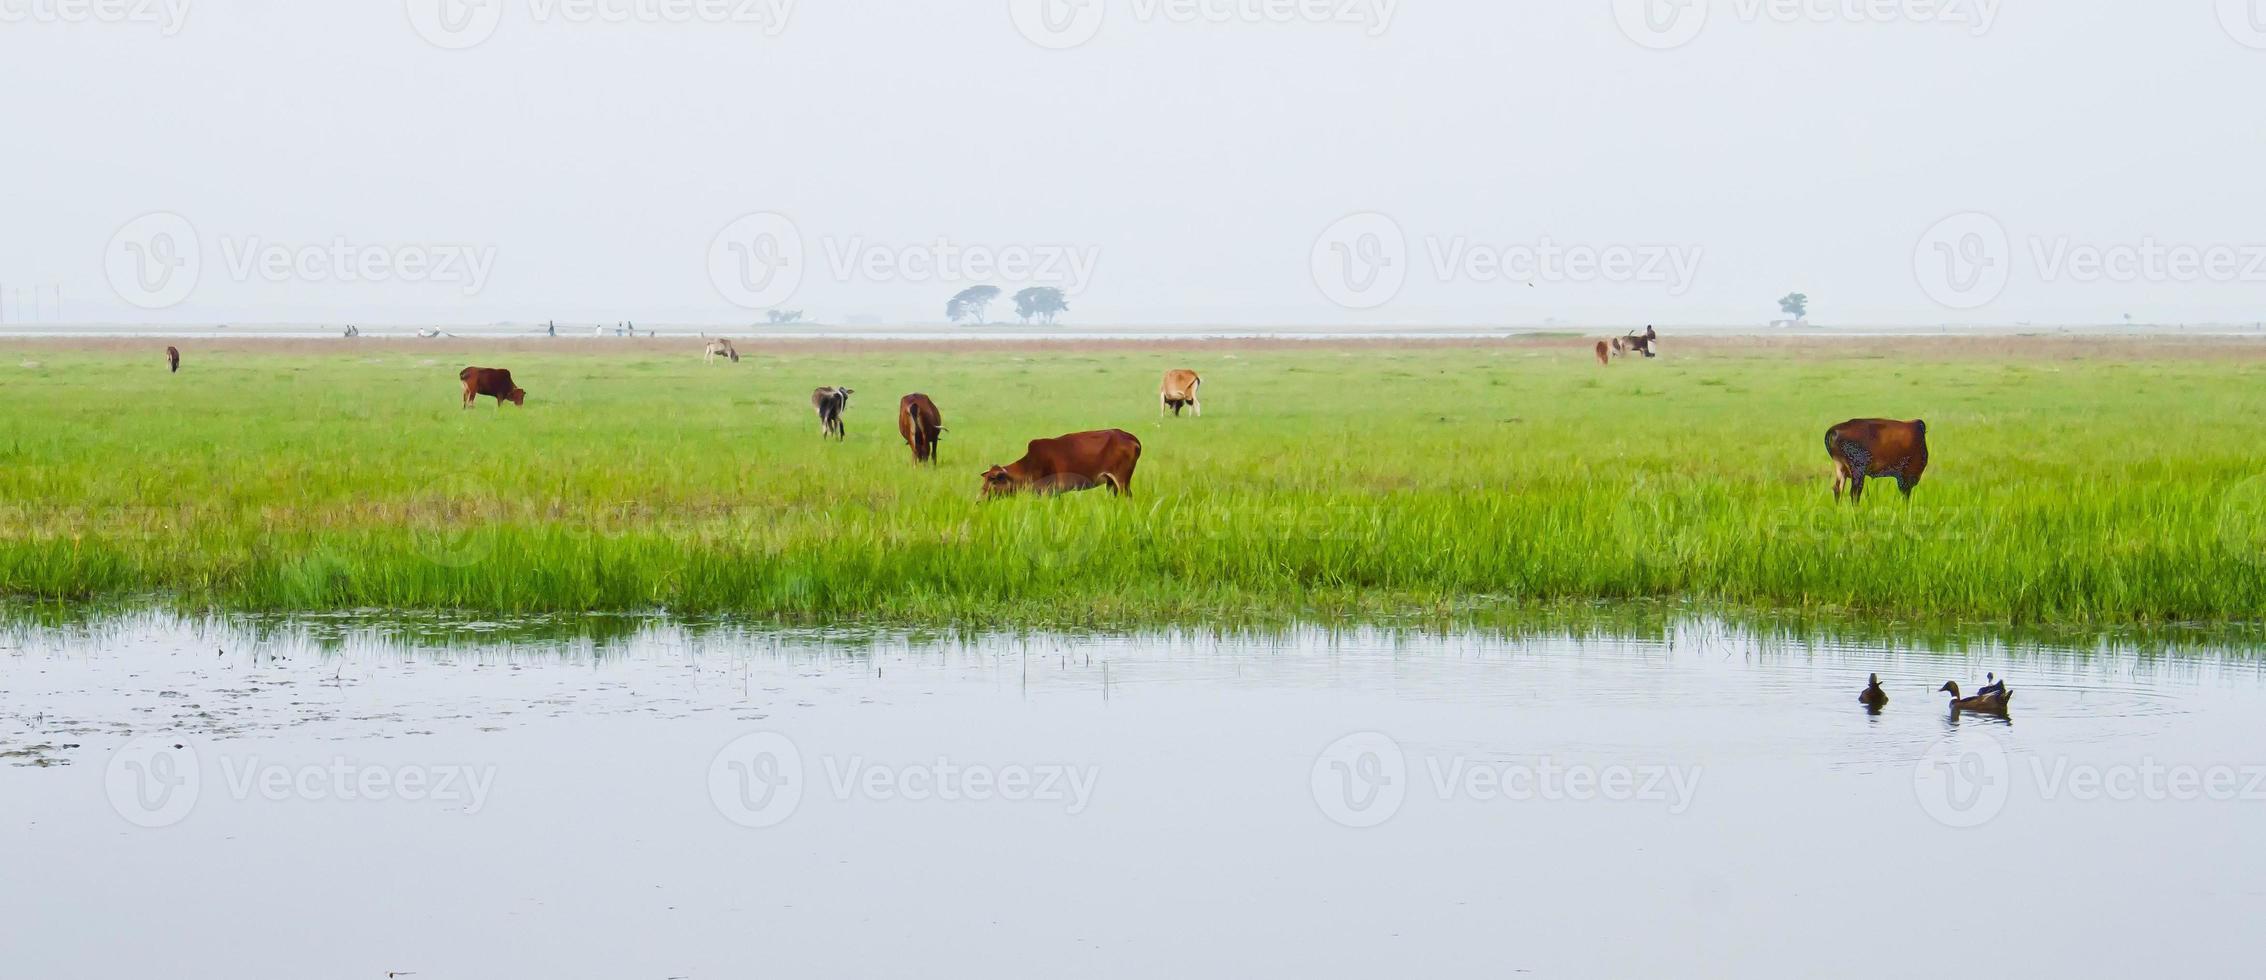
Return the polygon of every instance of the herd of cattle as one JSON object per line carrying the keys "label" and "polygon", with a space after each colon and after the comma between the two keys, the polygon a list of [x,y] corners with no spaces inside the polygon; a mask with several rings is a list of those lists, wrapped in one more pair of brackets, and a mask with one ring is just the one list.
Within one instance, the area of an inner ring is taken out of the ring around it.
{"label": "herd of cattle", "polygon": [[[990,466],[981,477],[984,498],[1027,491],[1048,494],[1107,487],[1115,494],[1130,495],[1133,472],[1143,450],[1139,439],[1122,429],[1105,429],[1030,441],[1025,456],[1011,464]],[[1853,419],[1831,427],[1825,434],[1825,446],[1835,468],[1833,490],[1837,501],[1846,487],[1852,502],[1860,501],[1867,478],[1894,478],[1901,493],[1908,498],[1929,464],[1926,421],[1875,419]],[[928,395],[916,392],[899,399],[898,428],[916,463],[935,463],[944,428],[940,410]],[[462,407],[470,408],[480,396],[524,407],[526,394],[507,369],[469,366],[461,370]],[[1179,416],[1185,408],[1201,418],[1201,376],[1189,369],[1166,370],[1159,388],[1159,413]],[[812,403],[824,437],[846,438],[843,417],[854,389],[832,385],[813,390]],[[1601,363],[1631,351],[1656,356],[1657,333],[1649,325],[1644,332],[1597,342],[1595,352]],[[709,342],[705,358],[726,357],[735,363],[739,356],[727,339]],[[179,372],[180,351],[166,347],[169,370]]]}
{"label": "herd of cattle", "polygon": [[[1026,491],[1051,494],[1106,487],[1114,494],[1130,496],[1132,478],[1143,448],[1138,438],[1120,428],[1072,433],[1055,438],[1031,440],[1024,456],[1011,464],[990,466],[983,474],[981,492],[986,498]],[[898,428],[916,463],[935,463],[944,428],[939,408],[930,396],[916,391],[899,399]],[[461,369],[462,408],[470,408],[480,396],[524,407],[526,394],[507,369],[470,366]],[[842,385],[815,388],[810,399],[823,437],[846,438],[845,413],[854,389]],[[1186,407],[1201,417],[1200,376],[1194,371],[1177,369],[1166,372],[1160,388],[1160,416],[1168,409],[1176,416]],[[728,340],[709,342],[704,355],[709,361],[721,356],[737,362],[738,356]]]}

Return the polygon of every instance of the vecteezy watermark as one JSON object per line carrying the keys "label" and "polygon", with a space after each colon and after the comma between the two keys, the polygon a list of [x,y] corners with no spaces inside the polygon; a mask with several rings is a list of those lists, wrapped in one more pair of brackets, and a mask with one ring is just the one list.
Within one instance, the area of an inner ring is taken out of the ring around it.
{"label": "vecteezy watermark", "polygon": [[778,732],[754,732],[732,740],[712,758],[706,777],[710,800],[728,821],[747,828],[775,827],[793,815],[810,789],[821,789],[838,802],[997,803],[1058,806],[1065,815],[1080,815],[1091,805],[1098,783],[1099,767],[1054,763],[998,763],[957,761],[946,755],[912,762],[882,762],[859,755],[818,757],[819,778],[814,781],[797,744]]}
{"label": "vecteezy watermark", "polygon": [[216,766],[208,766],[202,750],[184,738],[151,734],[131,739],[113,754],[105,770],[105,792],[114,811],[135,826],[154,828],[174,825],[189,817],[212,782],[213,769],[221,778],[217,786],[235,801],[378,802],[429,802],[461,805],[467,814],[481,811],[494,784],[495,766],[358,763],[342,754],[320,763],[282,763],[254,755],[218,754]]}
{"label": "vecteezy watermark", "polygon": [[2253,49],[2266,50],[2266,0],[2216,0],[2217,15],[2222,27],[2229,36],[2242,45]]}
{"label": "vecteezy watermark", "polygon": [[2149,235],[2137,241],[2089,242],[2067,235],[2026,235],[2019,251],[2004,225],[1991,215],[1973,211],[1950,215],[1931,226],[1916,242],[1913,255],[1915,277],[1924,292],[1941,306],[1968,311],[1989,305],[2003,293],[2022,258],[2038,280],[2048,283],[2266,283],[2266,244],[2221,242],[2203,244],[2166,242]]}
{"label": "vecteezy watermark", "polygon": [[[1562,243],[1549,236],[1518,242],[1475,241],[1464,235],[1425,236],[1422,268],[1437,281],[1490,284],[1607,283],[1664,287],[1670,296],[1684,295],[1696,279],[1705,250],[1699,245]],[[1309,268],[1317,288],[1333,303],[1355,310],[1376,308],[1394,299],[1407,280],[1411,264],[1408,239],[1397,221],[1379,212],[1361,212],[1338,219],[1319,233],[1309,252]]]}
{"label": "vecteezy watermark", "polygon": [[[1372,38],[1387,32],[1401,0],[1120,0],[1120,16],[1143,24],[1163,22],[1178,25],[1326,25],[1353,28]],[[1011,22],[1026,39],[1046,49],[1061,50],[1084,44],[1098,34],[1109,15],[1109,0],[1007,0]]]}
{"label": "vecteezy watermark", "polygon": [[[524,0],[526,19],[537,24],[665,25],[686,24],[740,25],[759,29],[764,36],[776,36],[787,28],[797,0]],[[497,31],[510,0],[405,0],[405,9],[412,28],[429,43],[448,50],[468,49],[486,41]]]}
{"label": "vecteezy watermark", "polygon": [[1940,304],[1955,309],[1974,309],[1988,304],[2004,290],[2011,273],[2010,244],[2004,227],[1992,217],[1978,212],[1965,212],[1948,216],[1929,228],[1914,246],[1913,265],[1915,276],[1925,294]]}
{"label": "vecteezy watermark", "polygon": [[[219,270],[238,283],[304,283],[325,284],[396,283],[453,286],[467,296],[481,292],[494,268],[497,247],[455,243],[365,244],[337,236],[324,243],[278,242],[256,235],[228,235],[218,236]],[[181,303],[195,291],[208,265],[201,236],[193,224],[177,213],[152,211],[123,224],[108,241],[103,257],[105,276],[120,299],[143,309],[160,309]]]}
{"label": "vecteezy watermark", "polygon": [[1660,51],[1680,47],[1696,39],[1707,26],[1715,9],[1727,9],[1732,18],[1743,24],[1815,25],[1838,24],[1876,25],[1895,24],[1942,25],[1962,29],[1976,38],[1992,30],[2004,0],[1610,0],[1614,19],[1624,35],[1640,45]]}
{"label": "vecteezy watermark", "polygon": [[86,24],[131,25],[156,28],[161,36],[172,37],[184,27],[191,10],[191,0],[0,0],[0,25],[77,25]]}
{"label": "vecteezy watermark", "polygon": [[2215,523],[2222,544],[2240,560],[2253,564],[2266,563],[2266,474],[2247,478],[2233,485],[2223,497],[2219,518]]}
{"label": "vecteezy watermark", "polygon": [[1568,763],[1545,755],[1531,758],[1478,760],[1459,755],[1424,757],[1420,781],[1411,779],[1407,755],[1393,738],[1378,732],[1359,732],[1333,741],[1318,754],[1309,771],[1309,788],[1320,811],[1331,821],[1353,829],[1381,826],[1399,811],[1414,784],[1446,802],[1594,802],[1659,804],[1670,814],[1681,814],[1690,806],[1701,778],[1701,767],[1687,766]]}
{"label": "vecteezy watermark", "polygon": [[202,271],[202,251],[195,227],[180,215],[169,212],[152,212],[138,217],[121,226],[107,243],[103,258],[106,276],[115,293],[123,300],[142,309],[158,309],[172,306],[184,300],[195,289]]}
{"label": "vecteezy watermark", "polygon": [[[1099,246],[1058,243],[971,244],[942,237],[926,242],[906,243],[869,240],[862,236],[826,235],[816,240],[819,271],[838,282],[892,282],[976,285],[997,281],[1058,288],[1071,297],[1081,293],[1092,281],[1101,256]],[[794,221],[777,212],[753,212],[731,220],[710,240],[705,259],[711,282],[724,299],[742,308],[763,309],[789,301],[804,282],[814,249]]]}
{"label": "vecteezy watermark", "polygon": [[1948,827],[1967,828],[1985,825],[2005,810],[2015,786],[2027,781],[2038,799],[2086,802],[2266,802],[2266,765],[2169,763],[2149,756],[2136,762],[2106,765],[2076,762],[2064,757],[2030,756],[2017,767],[1997,736],[1985,730],[1956,732],[1934,743],[1916,763],[1913,776],[1916,799],[1927,814]]}

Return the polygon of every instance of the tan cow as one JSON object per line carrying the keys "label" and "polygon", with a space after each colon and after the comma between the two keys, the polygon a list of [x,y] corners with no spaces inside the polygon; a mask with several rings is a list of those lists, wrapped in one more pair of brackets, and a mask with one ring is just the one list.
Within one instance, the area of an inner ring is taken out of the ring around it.
{"label": "tan cow", "polygon": [[706,346],[704,358],[706,362],[713,363],[714,359],[719,356],[727,357],[731,363],[737,363],[740,359],[733,344],[729,339],[718,338],[709,341]]}
{"label": "tan cow", "polygon": [[911,450],[915,463],[934,463],[943,428],[940,412],[930,397],[921,392],[902,396],[900,403],[899,427],[901,435]]}
{"label": "tan cow", "polygon": [[495,397],[499,406],[508,399],[516,406],[524,406],[526,391],[516,385],[509,370],[503,369],[468,366],[461,371],[459,376],[463,384],[462,408],[470,409],[478,396]]}
{"label": "tan cow", "polygon": [[1196,417],[1201,417],[1202,412],[1198,395],[1202,380],[1195,371],[1183,369],[1173,369],[1165,372],[1160,387],[1160,417],[1169,409],[1176,418],[1184,407],[1192,407]]}
{"label": "tan cow", "polygon": [[1853,503],[1861,500],[1866,477],[1894,477],[1903,496],[1909,497],[1928,465],[1927,428],[1924,420],[1853,419],[1830,428],[1825,435],[1825,445],[1835,465],[1836,476],[1833,488],[1837,501],[1846,484]]}
{"label": "tan cow", "polygon": [[982,497],[986,499],[1026,491],[1049,495],[1108,486],[1114,494],[1130,496],[1130,482],[1142,450],[1140,441],[1133,434],[1117,429],[1072,433],[1057,438],[1030,440],[1025,456],[1010,465],[990,467],[983,475]]}

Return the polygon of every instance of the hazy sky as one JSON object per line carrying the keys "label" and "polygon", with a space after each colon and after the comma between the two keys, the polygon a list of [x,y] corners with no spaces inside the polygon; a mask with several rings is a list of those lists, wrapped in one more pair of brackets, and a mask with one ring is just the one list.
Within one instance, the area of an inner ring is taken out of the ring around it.
{"label": "hazy sky", "polygon": [[1073,293],[1067,323],[1318,323],[1763,322],[1798,288],[1821,324],[2266,319],[2266,0],[1699,0],[543,0],[0,0],[1,298],[11,325],[37,314],[87,320],[457,322],[559,319],[748,323],[778,305],[825,320],[933,321],[964,285],[1058,285]]}

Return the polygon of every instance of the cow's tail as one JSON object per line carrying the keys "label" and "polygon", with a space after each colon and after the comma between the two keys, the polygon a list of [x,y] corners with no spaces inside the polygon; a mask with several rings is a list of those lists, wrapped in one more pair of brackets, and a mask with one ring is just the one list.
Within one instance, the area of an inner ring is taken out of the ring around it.
{"label": "cow's tail", "polygon": [[1838,426],[1827,430],[1824,437],[1825,447],[1830,455],[1836,459],[1841,457],[1840,447],[1841,438]]}
{"label": "cow's tail", "polygon": [[461,370],[459,376],[460,381],[470,380],[474,368],[468,366]]}
{"label": "cow's tail", "polygon": [[916,438],[925,449],[925,459],[932,462],[936,457],[942,430],[941,426],[936,426],[931,419],[920,413],[916,412],[913,420]]}
{"label": "cow's tail", "polygon": [[1914,425],[1916,434],[1923,440],[1927,437],[1927,423],[1923,420],[1915,420]]}

